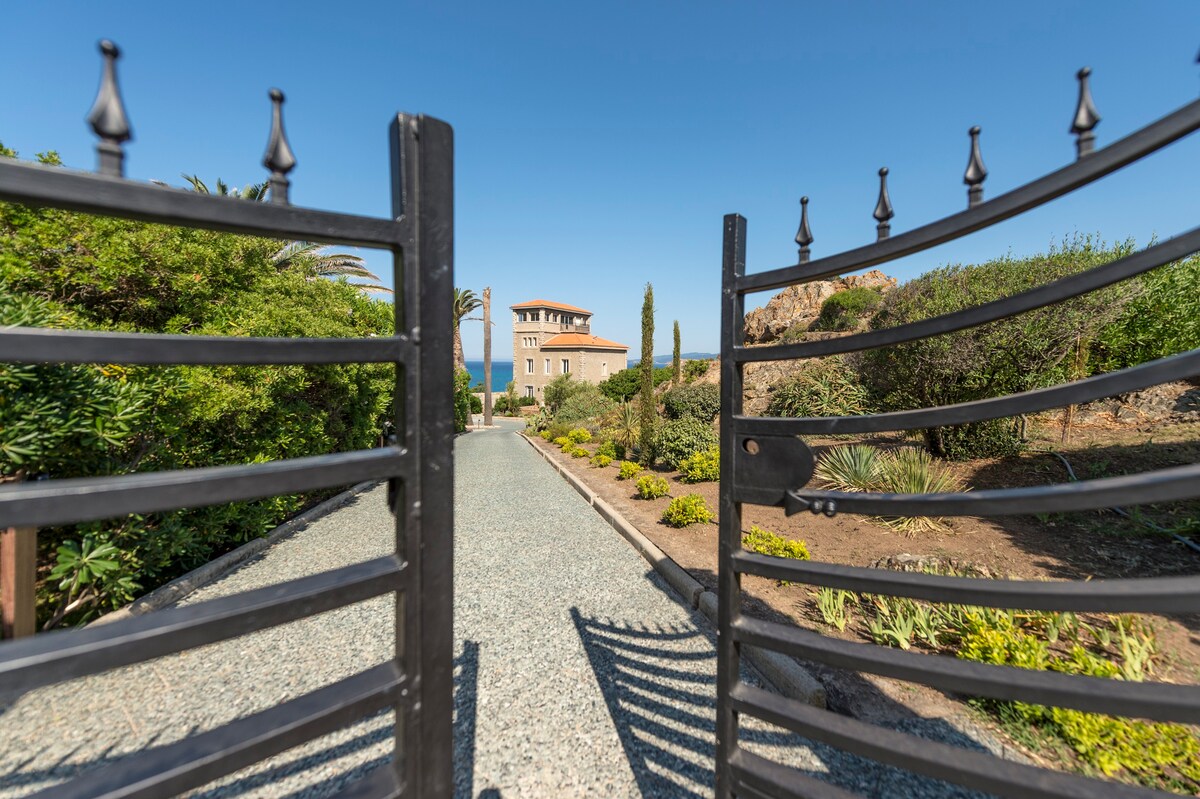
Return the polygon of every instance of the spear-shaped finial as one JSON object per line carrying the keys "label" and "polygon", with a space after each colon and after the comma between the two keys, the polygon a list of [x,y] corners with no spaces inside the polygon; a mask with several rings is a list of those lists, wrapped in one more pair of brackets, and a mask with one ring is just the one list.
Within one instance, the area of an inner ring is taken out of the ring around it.
{"label": "spear-shaped finial", "polygon": [[805,196],[800,199],[802,210],[800,225],[795,240],[799,247],[799,262],[804,263],[808,262],[810,253],[809,246],[814,240],[809,224],[807,208],[809,198]]}
{"label": "spear-shaped finial", "polygon": [[107,39],[98,44],[104,60],[101,82],[97,96],[87,119],[94,132],[101,140],[97,146],[98,169],[101,174],[122,177],[124,156],[122,143],[132,138],[131,129],[125,112],[116,77],[115,61],[121,53],[116,45]]}
{"label": "spear-shaped finial", "polygon": [[1077,76],[1079,83],[1079,95],[1071,132],[1077,134],[1077,158],[1082,158],[1093,151],[1095,135],[1092,131],[1101,119],[1097,112],[1090,93],[1089,78],[1091,71],[1090,67],[1084,67],[1078,71]]}
{"label": "spear-shaped finial", "polygon": [[873,215],[877,222],[877,242],[888,238],[890,234],[890,226],[889,221],[894,215],[887,186],[887,176],[889,172],[888,167],[879,169],[880,183],[880,190],[878,200]]}
{"label": "spear-shaped finial", "polygon": [[987,170],[982,160],[979,141],[979,135],[981,130],[980,126],[972,126],[969,131],[971,142],[968,166],[964,175],[964,182],[968,187],[968,208],[974,207],[983,201],[983,189],[982,185],[988,174]]}
{"label": "spear-shaped finial", "polygon": [[269,140],[262,162],[271,172],[269,183],[270,200],[274,203],[288,204],[288,190],[290,183],[286,176],[295,166],[296,160],[287,141],[282,119],[282,105],[285,99],[283,92],[273,87],[268,93],[272,103],[272,122]]}

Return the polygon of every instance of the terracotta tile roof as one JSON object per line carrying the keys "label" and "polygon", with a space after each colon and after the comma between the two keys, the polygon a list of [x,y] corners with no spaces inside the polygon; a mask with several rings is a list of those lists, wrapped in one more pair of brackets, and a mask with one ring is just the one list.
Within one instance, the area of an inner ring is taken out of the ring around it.
{"label": "terracotta tile roof", "polygon": [[628,351],[628,346],[591,335],[576,333],[563,333],[552,337],[541,345],[541,349],[562,347],[567,348],[587,348],[610,349]]}
{"label": "terracotta tile roof", "polygon": [[578,307],[566,304],[543,300],[539,299],[510,306],[512,309],[539,308],[543,307],[586,314],[590,316],[592,312],[586,310]]}

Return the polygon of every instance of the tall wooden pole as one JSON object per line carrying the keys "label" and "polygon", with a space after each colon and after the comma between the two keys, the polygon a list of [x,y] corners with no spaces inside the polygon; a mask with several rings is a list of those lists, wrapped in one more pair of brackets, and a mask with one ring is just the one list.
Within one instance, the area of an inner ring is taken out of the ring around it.
{"label": "tall wooden pole", "polygon": [[9,639],[33,635],[35,631],[36,528],[8,528],[0,531],[0,630],[4,639]]}
{"label": "tall wooden pole", "polygon": [[483,289],[484,360],[484,424],[489,427],[493,424],[492,411],[492,373],[491,350],[491,317],[490,313],[491,293],[490,286]]}

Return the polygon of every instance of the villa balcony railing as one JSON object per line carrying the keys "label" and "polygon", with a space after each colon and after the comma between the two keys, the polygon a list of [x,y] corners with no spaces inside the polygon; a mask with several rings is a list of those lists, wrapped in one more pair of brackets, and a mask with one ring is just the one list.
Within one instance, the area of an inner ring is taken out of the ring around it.
{"label": "villa balcony railing", "polygon": [[590,324],[560,324],[561,332],[567,333],[568,332],[586,334],[590,334]]}

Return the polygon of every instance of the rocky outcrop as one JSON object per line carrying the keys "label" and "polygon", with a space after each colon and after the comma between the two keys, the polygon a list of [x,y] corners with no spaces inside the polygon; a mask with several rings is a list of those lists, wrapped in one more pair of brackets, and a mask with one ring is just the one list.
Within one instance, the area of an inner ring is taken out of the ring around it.
{"label": "rocky outcrop", "polygon": [[771,298],[763,308],[756,309],[747,314],[745,320],[745,335],[747,344],[761,344],[777,340],[789,329],[797,325],[805,329],[818,318],[823,302],[834,294],[854,287],[867,287],[878,288],[885,292],[895,287],[897,282],[895,278],[889,277],[878,270],[872,270],[862,275],[854,275],[829,281],[820,281],[790,286]]}

